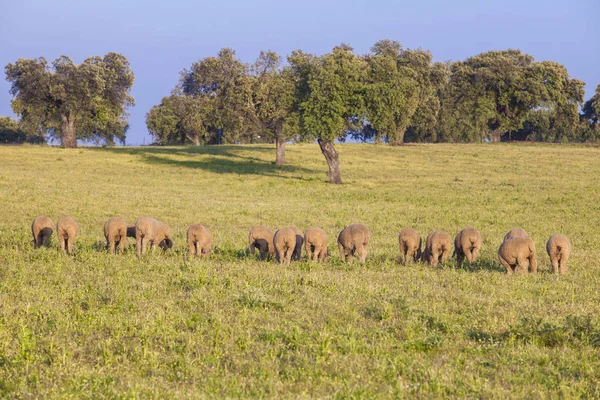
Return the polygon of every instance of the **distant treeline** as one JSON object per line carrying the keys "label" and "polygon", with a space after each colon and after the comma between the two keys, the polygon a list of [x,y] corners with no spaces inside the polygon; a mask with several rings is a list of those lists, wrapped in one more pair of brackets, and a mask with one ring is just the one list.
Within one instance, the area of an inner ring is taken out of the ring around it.
{"label": "distant treeline", "polygon": [[[518,50],[489,51],[458,62],[434,63],[430,51],[404,49],[398,41],[384,40],[376,42],[368,54],[358,55],[346,43],[334,47],[331,52],[318,56],[297,50],[288,55],[286,63],[273,51],[262,51],[254,63],[248,64],[238,60],[233,49],[223,48],[216,56],[201,59],[182,71],[179,82],[169,95],[147,113],[145,122],[156,144],[276,143],[276,163],[285,163],[285,142],[317,140],[328,163],[332,183],[341,183],[335,141],[350,137],[355,140],[385,142],[396,146],[408,142],[473,142],[511,140],[554,142],[584,142],[600,140],[600,84],[596,89],[594,96],[584,103],[584,82],[570,77],[564,65],[550,61],[535,62],[533,57]],[[78,66],[62,55],[49,66],[45,59],[21,59],[6,66],[7,81],[11,82],[12,108],[20,117],[19,121],[0,119],[0,143],[44,140],[48,137],[60,139],[64,147],[76,147],[78,139],[109,143],[124,142],[127,129],[127,109],[135,103],[130,93],[134,78],[126,58],[115,52],[102,57],[90,57]]]}
{"label": "distant treeline", "polygon": [[473,142],[509,140],[526,140],[548,142],[574,142],[597,141],[600,137],[598,118],[600,111],[600,85],[593,97],[584,103],[584,82],[570,77],[564,65],[549,61],[535,62],[533,57],[518,50],[491,51],[452,63],[433,63],[430,51],[405,49],[396,41],[384,40],[376,43],[368,54],[357,56],[351,47],[342,44],[321,57],[294,50],[285,63],[275,52],[261,52],[255,63],[248,65],[236,58],[233,49],[222,49],[217,56],[201,59],[182,72],[179,85],[147,114],[147,126],[157,143],[172,144],[252,143],[295,140],[336,139],[374,140],[398,144],[406,142]]}

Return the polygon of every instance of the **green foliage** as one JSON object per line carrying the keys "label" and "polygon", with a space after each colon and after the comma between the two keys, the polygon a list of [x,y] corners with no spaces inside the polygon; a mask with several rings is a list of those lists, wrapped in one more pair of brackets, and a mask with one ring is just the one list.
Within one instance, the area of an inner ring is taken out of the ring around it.
{"label": "green foliage", "polygon": [[595,88],[595,93],[589,100],[585,102],[584,106],[582,108],[583,118],[591,121],[594,126],[599,125],[600,113],[600,84]]}
{"label": "green foliage", "polygon": [[101,141],[111,144],[118,140],[124,143],[127,126],[127,116],[126,109],[134,104],[134,98],[129,94],[134,80],[134,76],[125,57],[116,53],[109,53],[103,57],[90,57],[77,66],[66,56],[62,56],[55,60],[50,67],[44,58],[32,59],[20,59],[6,66],[6,76],[11,85],[10,93],[14,96],[12,107],[15,113],[20,116],[22,129],[30,133],[48,131],[54,136],[61,139],[64,147],[75,147],[77,139]]}
{"label": "green foliage", "polygon": [[252,68],[254,78],[253,95],[253,100],[256,116],[260,125],[260,131],[267,138],[273,140],[277,139],[285,141],[295,138],[299,133],[297,118],[293,115],[295,96],[295,87],[291,68],[281,69],[281,57],[271,51],[262,51]]}
{"label": "green foliage", "polygon": [[222,136],[219,140],[223,143],[234,143],[239,140],[246,141],[252,141],[256,131],[257,124],[252,100],[254,77],[250,76],[248,66],[235,57],[235,51],[228,48],[222,48],[216,57],[207,57],[192,64],[191,68],[182,71],[178,89],[185,95],[198,99],[206,110],[204,124],[207,130],[214,133],[221,132]]}
{"label": "green foliage", "polygon": [[[303,124],[303,137],[308,138],[317,138],[332,141],[345,135],[347,130],[352,128],[364,114],[364,80],[367,70],[365,61],[353,54],[351,47],[343,44],[334,48],[332,52],[312,59],[305,77],[307,81],[304,85],[307,89],[306,99],[300,105]],[[302,65],[293,65],[294,70],[301,71],[306,67]],[[295,62],[297,58],[292,58],[289,62]]]}
{"label": "green foliage", "polygon": [[367,119],[376,131],[379,139],[386,138],[391,144],[402,144],[404,140],[404,134],[409,126],[413,126],[413,131],[422,132],[432,132],[437,122],[437,114],[439,110],[439,101],[437,97],[437,91],[445,84],[446,74],[444,64],[432,64],[432,57],[430,52],[421,50],[404,50],[399,42],[384,40],[376,43],[371,50],[371,54],[365,57],[369,67],[366,80],[365,95],[365,101],[367,105]]}
{"label": "green foliage", "polygon": [[210,110],[209,100],[185,95],[174,94],[162,99],[161,104],[153,107],[146,115],[146,124],[156,143],[163,144],[184,144],[190,142],[195,145],[207,144],[211,139],[205,121],[207,121]]}
{"label": "green foliage", "polygon": [[28,134],[22,130],[17,121],[11,117],[5,116],[0,116],[0,144],[14,144],[29,143],[36,144],[45,143],[45,140],[43,136],[43,132],[39,132],[36,134]]}
{"label": "green foliage", "polygon": [[557,63],[547,61],[536,63],[531,55],[521,53],[518,49],[505,51],[492,51],[469,58],[465,61],[452,64],[449,82],[442,95],[442,114],[440,130],[443,134],[443,139],[447,141],[480,141],[491,136],[494,141],[499,141],[501,135],[520,129],[531,111],[541,108],[552,110],[554,120],[551,141],[562,141],[577,124],[577,108],[583,97],[583,82],[570,78],[564,66]]}

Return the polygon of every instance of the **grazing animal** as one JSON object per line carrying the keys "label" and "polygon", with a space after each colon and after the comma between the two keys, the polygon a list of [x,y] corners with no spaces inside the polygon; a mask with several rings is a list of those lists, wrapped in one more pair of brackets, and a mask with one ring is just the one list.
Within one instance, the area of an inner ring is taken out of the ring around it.
{"label": "grazing animal", "polygon": [[273,231],[266,227],[262,226],[255,226],[250,229],[248,240],[249,242],[250,253],[254,255],[255,248],[259,250],[259,255],[261,259],[265,258],[269,255],[274,257],[275,251],[273,241],[274,234]]}
{"label": "grazing animal", "polygon": [[127,239],[127,235],[128,227],[126,221],[122,218],[117,217],[109,219],[105,224],[104,227],[104,235],[107,242],[106,246],[110,253],[115,254],[117,245],[121,254],[123,254],[125,247]]}
{"label": "grazing animal", "polygon": [[306,253],[309,260],[323,262],[327,255],[328,236],[325,231],[317,227],[309,227],[305,232],[304,237],[304,241]]}
{"label": "grazing animal", "polygon": [[171,238],[171,232],[167,224],[161,221],[148,217],[139,217],[135,223],[136,233],[136,244],[138,257],[145,253],[147,246],[151,245],[151,249],[155,249],[159,243],[164,242],[163,250],[165,251],[173,246],[173,242]]}
{"label": "grazing animal", "polygon": [[213,241],[211,232],[204,226],[200,224],[194,224],[190,225],[187,231],[187,240],[190,256],[194,256],[203,255],[209,256],[212,248]]}
{"label": "grazing animal", "polygon": [[437,230],[432,232],[427,236],[425,249],[422,255],[422,260],[433,266],[438,266],[436,264],[445,262],[449,257],[452,244],[451,236],[446,231]]}
{"label": "grazing animal", "polygon": [[292,227],[286,227],[277,230],[274,235],[273,241],[275,250],[275,255],[277,260],[282,264],[289,265],[294,251],[296,247],[296,233]]}
{"label": "grazing animal", "polygon": [[537,269],[537,264],[535,250],[535,244],[532,238],[528,236],[516,236],[504,241],[500,246],[498,252],[499,261],[506,269],[506,274],[511,274],[515,272],[527,272],[529,265],[531,269],[531,273],[536,273]]}
{"label": "grazing animal", "polygon": [[529,236],[527,232],[524,229],[520,228],[512,228],[504,237],[504,241],[514,237],[521,236],[527,237]]}
{"label": "grazing animal", "polygon": [[303,233],[302,232],[298,227],[294,226],[290,226],[294,231],[296,235],[296,245],[294,251],[292,255],[292,260],[296,261],[300,261],[301,257],[301,254],[304,241]]}
{"label": "grazing animal", "polygon": [[79,228],[78,224],[72,217],[68,216],[62,216],[58,219],[56,227],[57,236],[61,249],[67,253],[68,255],[72,254]]}
{"label": "grazing animal", "polygon": [[453,256],[456,256],[457,265],[459,268],[466,257],[469,264],[471,264],[476,261],[478,255],[482,244],[481,234],[476,228],[465,228],[456,235],[454,245],[455,243],[455,248]]}
{"label": "grazing animal", "polygon": [[567,262],[571,252],[571,244],[568,238],[562,234],[553,234],[549,239],[546,245],[546,249],[551,261],[553,272],[563,274],[567,272]]}
{"label": "grazing animal", "polygon": [[34,240],[34,248],[39,248],[43,246],[46,246],[52,234],[54,227],[54,223],[49,217],[45,216],[39,216],[34,219],[31,227]]}
{"label": "grazing animal", "polygon": [[360,263],[364,263],[366,259],[368,251],[369,235],[369,230],[364,224],[356,223],[344,228],[340,233],[338,237],[338,248],[341,259],[349,264],[352,264],[354,254],[358,253]]}
{"label": "grazing animal", "polygon": [[422,245],[422,240],[420,234],[416,230],[409,228],[404,228],[399,235],[399,244],[401,259],[401,263],[406,266],[408,262],[417,261],[422,257],[421,247]]}

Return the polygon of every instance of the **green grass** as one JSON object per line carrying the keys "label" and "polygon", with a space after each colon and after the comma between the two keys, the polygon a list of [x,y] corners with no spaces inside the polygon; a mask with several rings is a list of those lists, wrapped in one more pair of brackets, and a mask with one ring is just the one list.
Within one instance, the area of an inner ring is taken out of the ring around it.
{"label": "green grass", "polygon": [[[600,250],[600,148],[585,146],[519,145],[412,145],[401,147],[348,144],[339,146],[343,186],[328,185],[325,162],[316,145],[292,145],[287,148],[288,165],[276,168],[272,146],[230,146],[199,148],[102,148],[70,150],[38,147],[0,147],[0,398],[180,398],[201,397],[338,398],[411,397],[434,398],[567,398],[600,396],[600,267],[597,260]],[[466,226],[478,227],[484,237],[481,258],[474,266],[457,269],[452,261],[436,268],[421,264],[398,266],[397,234],[404,227],[414,227],[424,236],[433,229],[443,229],[453,235]],[[315,224],[328,232],[331,256],[323,266],[300,261],[284,268],[273,262],[261,262],[246,255],[248,229],[257,223],[274,228],[294,224],[303,229]],[[144,214],[168,222],[174,233],[174,251],[150,254],[138,261],[131,239],[124,257],[106,254],[102,226],[109,217],[122,216],[131,223]],[[505,276],[495,254],[505,231],[518,226],[525,228],[536,241],[540,272],[536,275]],[[55,220],[67,213],[80,223],[80,235],[73,258],[59,253],[54,235],[50,247],[34,251],[31,241],[30,222],[41,213]],[[366,264],[342,265],[335,244],[338,232],[352,222],[364,222],[371,230],[371,245]],[[184,232],[191,223],[203,223],[212,231],[216,248],[209,261],[187,259]],[[567,276],[552,276],[545,246],[547,238],[558,231],[569,236],[574,247]]]}

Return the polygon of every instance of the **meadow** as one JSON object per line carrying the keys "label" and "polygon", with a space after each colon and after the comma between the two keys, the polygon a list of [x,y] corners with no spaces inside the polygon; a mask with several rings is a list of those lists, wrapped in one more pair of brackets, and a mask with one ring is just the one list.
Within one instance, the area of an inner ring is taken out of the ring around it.
{"label": "meadow", "polygon": [[[503,144],[459,145],[448,144],[392,146],[355,144],[339,144],[343,185],[328,185],[327,166],[316,144],[287,145],[287,166],[274,166],[274,145],[65,149],[33,146],[0,147],[0,397],[7,398],[331,398],[600,398],[600,267],[597,260],[600,253],[600,148],[591,146]],[[453,236],[467,225],[480,229],[484,240],[480,258],[474,265],[457,268],[453,260],[435,268],[422,264],[399,266],[398,233],[403,227],[414,227],[424,238],[430,230],[443,229]],[[303,229],[316,225],[328,232],[330,256],[325,263],[294,262],[288,267],[247,255],[248,229],[260,224],[274,228],[294,224]],[[131,223],[144,214],[169,223],[174,234],[174,248],[164,254],[158,251],[137,259],[131,238],[124,256],[107,254],[102,229],[107,218],[121,216]],[[513,227],[524,227],[536,243],[539,273],[535,275],[506,276],[496,257],[503,235]],[[54,221],[67,213],[79,222],[80,232],[73,257],[59,252],[55,234],[48,248],[33,250],[30,224],[37,215],[49,215]],[[335,242],[341,228],[358,221],[371,228],[370,250],[365,265],[341,263]],[[216,246],[209,260],[188,259],[184,233],[190,223],[204,223],[212,232]],[[574,245],[567,275],[553,276],[544,246],[550,234],[565,233]]]}

